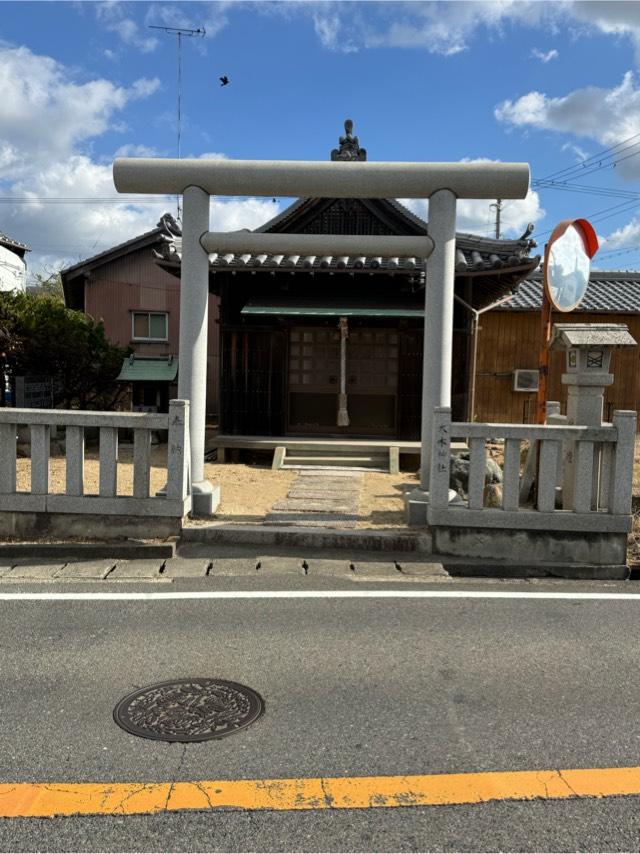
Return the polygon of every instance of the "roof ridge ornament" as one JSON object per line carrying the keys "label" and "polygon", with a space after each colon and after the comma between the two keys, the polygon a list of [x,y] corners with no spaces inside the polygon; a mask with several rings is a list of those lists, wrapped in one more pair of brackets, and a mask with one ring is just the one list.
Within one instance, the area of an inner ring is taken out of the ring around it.
{"label": "roof ridge ornament", "polygon": [[180,225],[172,215],[173,214],[166,212],[168,213],[163,214],[155,227],[162,230],[163,234],[167,235],[172,238],[175,237],[181,237],[182,234],[182,230]]}
{"label": "roof ridge ornament", "polygon": [[345,135],[339,137],[339,149],[333,149],[331,152],[331,161],[366,161],[367,157],[366,150],[360,147],[358,137],[352,134],[353,128],[353,121],[347,118],[344,123]]}

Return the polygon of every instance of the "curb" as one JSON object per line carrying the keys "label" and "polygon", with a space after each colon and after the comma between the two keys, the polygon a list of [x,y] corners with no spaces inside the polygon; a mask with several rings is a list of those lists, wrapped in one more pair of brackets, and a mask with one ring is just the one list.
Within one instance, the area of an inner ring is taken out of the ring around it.
{"label": "curb", "polygon": [[72,558],[80,560],[107,559],[141,559],[170,558],[175,556],[176,546],[175,542],[156,544],[121,542],[109,543],[52,543],[48,544],[38,543],[0,543],[0,565],[4,559],[41,558]]}
{"label": "curb", "polygon": [[550,578],[582,580],[626,580],[631,577],[628,565],[563,564],[559,563],[519,564],[466,558],[432,552],[432,537],[426,532],[409,534],[402,532],[359,529],[333,530],[311,530],[305,527],[269,528],[258,525],[228,525],[216,523],[183,529],[177,547],[190,543],[232,546],[253,546],[303,549],[365,551],[371,553],[413,553],[442,564],[451,577],[520,579],[527,578]]}
{"label": "curb", "polygon": [[364,550],[375,552],[418,552],[422,554],[431,554],[432,541],[431,534],[425,533],[408,534],[403,532],[347,529],[343,530],[329,529],[319,530],[293,526],[282,529],[257,525],[232,526],[216,524],[183,528],[178,544],[191,543],[214,543],[220,545],[251,545],[305,548]]}
{"label": "curb", "polygon": [[626,565],[562,564],[506,564],[484,561],[473,562],[458,558],[453,560],[445,555],[433,555],[434,559],[439,561],[451,577],[516,579],[539,578],[551,578],[573,580],[627,580],[631,578],[630,568]]}

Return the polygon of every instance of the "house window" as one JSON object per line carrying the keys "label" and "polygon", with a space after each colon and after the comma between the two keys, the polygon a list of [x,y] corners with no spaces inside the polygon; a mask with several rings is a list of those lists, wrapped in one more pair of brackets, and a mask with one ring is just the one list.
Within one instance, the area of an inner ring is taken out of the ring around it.
{"label": "house window", "polygon": [[135,340],[143,340],[166,341],[168,338],[168,317],[167,313],[133,312],[132,317],[132,338]]}

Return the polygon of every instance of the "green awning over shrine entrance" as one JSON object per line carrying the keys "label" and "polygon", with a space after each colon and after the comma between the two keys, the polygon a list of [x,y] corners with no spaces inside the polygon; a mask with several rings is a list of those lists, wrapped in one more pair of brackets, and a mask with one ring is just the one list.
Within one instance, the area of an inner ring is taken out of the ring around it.
{"label": "green awning over shrine entrance", "polygon": [[273,315],[343,317],[377,317],[424,318],[424,307],[393,304],[386,305],[377,301],[364,301],[360,302],[344,301],[336,304],[318,301],[298,301],[285,303],[265,300],[259,301],[249,301],[241,310],[242,315]]}
{"label": "green awning over shrine entrance", "polygon": [[178,370],[178,359],[174,357],[150,358],[137,358],[130,356],[124,360],[120,373],[116,381],[133,382],[139,381],[154,382],[175,382]]}

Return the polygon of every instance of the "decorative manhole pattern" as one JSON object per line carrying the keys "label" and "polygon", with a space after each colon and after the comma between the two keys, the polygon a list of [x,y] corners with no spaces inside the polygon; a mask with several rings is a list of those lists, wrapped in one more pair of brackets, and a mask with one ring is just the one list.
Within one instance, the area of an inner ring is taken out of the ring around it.
{"label": "decorative manhole pattern", "polygon": [[114,718],[117,724],[130,733],[145,738],[175,742],[194,742],[222,738],[250,725],[262,714],[264,707],[263,699],[252,689],[231,681],[207,678],[194,678],[162,682],[136,690],[122,699],[114,709]]}

